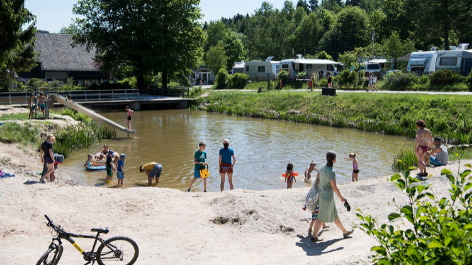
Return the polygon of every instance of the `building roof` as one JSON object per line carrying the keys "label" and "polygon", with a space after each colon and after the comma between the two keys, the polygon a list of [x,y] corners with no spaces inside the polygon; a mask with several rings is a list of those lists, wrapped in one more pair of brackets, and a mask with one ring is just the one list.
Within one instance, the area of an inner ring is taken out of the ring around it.
{"label": "building roof", "polygon": [[86,47],[78,45],[73,48],[71,45],[72,41],[72,35],[67,34],[36,33],[35,52],[39,53],[39,61],[41,64],[41,70],[46,71],[99,71],[94,65],[95,49],[93,49],[89,52],[87,52]]}
{"label": "building roof", "polygon": [[320,65],[330,64],[337,65],[344,65],[341,63],[330,60],[322,59],[309,59],[302,58],[294,60],[295,63],[307,64]]}

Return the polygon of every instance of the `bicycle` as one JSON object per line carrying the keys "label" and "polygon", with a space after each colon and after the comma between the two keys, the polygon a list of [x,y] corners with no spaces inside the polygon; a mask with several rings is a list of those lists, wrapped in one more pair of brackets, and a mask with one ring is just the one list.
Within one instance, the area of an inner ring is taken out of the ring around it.
{"label": "bicycle", "polygon": [[[65,232],[61,226],[55,226],[49,217],[45,214],[45,218],[49,221],[45,224],[51,228],[51,233],[53,237],[52,241],[48,249],[39,260],[36,265],[57,265],[62,255],[63,248],[61,239],[64,239],[74,246],[83,256],[84,260],[88,262],[83,265],[94,264],[96,260],[99,265],[114,264],[122,264],[131,265],[135,263],[139,254],[138,246],[135,241],[127,237],[117,236],[105,240],[99,237],[100,234],[106,234],[109,232],[108,228],[103,229],[99,228],[90,229],[92,232],[96,232],[97,236],[89,235],[82,235]],[[95,239],[91,252],[85,252],[72,238],[82,238]],[[102,244],[94,251],[98,242]],[[125,261],[125,254],[127,258],[132,257],[129,261]],[[52,234],[56,231],[56,235]]]}

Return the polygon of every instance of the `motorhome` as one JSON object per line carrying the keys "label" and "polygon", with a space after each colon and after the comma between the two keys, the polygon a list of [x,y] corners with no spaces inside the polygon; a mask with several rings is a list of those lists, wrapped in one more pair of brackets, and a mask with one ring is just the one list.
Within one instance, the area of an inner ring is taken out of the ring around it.
{"label": "motorhome", "polygon": [[280,61],[272,61],[274,57],[268,57],[266,61],[255,60],[251,61],[245,63],[245,65],[243,73],[247,75],[249,80],[254,81],[263,81],[267,80],[267,75],[270,74],[270,79],[276,79],[277,75],[277,69],[280,69]]}
{"label": "motorhome", "polygon": [[433,50],[431,51],[420,51],[411,53],[411,55],[408,62],[407,71],[416,73],[419,75],[426,74],[430,74],[434,72],[436,67],[437,51]]}
{"label": "motorhome", "polygon": [[470,73],[472,66],[472,50],[467,50],[469,43],[464,43],[457,46],[450,46],[451,50],[440,50],[439,52],[435,46],[429,51],[426,52],[422,51],[414,52],[410,55],[407,71],[419,74],[430,74],[438,70],[443,70],[447,69],[458,72],[463,75],[467,75]]}
{"label": "motorhome", "polygon": [[458,72],[462,72],[462,63],[463,65],[462,56],[464,51],[468,48],[469,44],[461,44],[457,47],[453,46],[451,46],[451,50],[437,51],[436,70],[443,70],[447,69],[452,70]]}
{"label": "motorhome", "polygon": [[281,70],[285,70],[289,72],[290,79],[296,79],[298,72],[305,72],[308,79],[313,73],[317,74],[318,78],[324,78],[329,71],[334,77],[334,72],[338,70],[336,66],[344,65],[341,63],[330,60],[322,59],[307,59],[300,55],[297,55],[298,59],[287,59],[281,61]]}

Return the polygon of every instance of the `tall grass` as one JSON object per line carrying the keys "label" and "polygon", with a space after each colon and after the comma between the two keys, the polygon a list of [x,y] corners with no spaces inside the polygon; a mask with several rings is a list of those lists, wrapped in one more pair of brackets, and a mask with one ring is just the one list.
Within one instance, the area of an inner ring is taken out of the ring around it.
{"label": "tall grass", "polygon": [[29,113],[14,113],[10,114],[6,114],[0,115],[0,121],[11,120],[28,120],[29,118]]}
{"label": "tall grass", "polygon": [[69,116],[73,118],[75,120],[83,122],[87,124],[90,124],[92,121],[92,119],[86,115],[78,112],[72,109],[68,108],[62,108],[60,114],[63,115]]}
{"label": "tall grass", "polygon": [[110,128],[102,126],[96,125],[94,122],[88,125],[84,124],[77,126],[70,126],[63,128],[60,132],[56,134],[56,142],[53,146],[53,152],[61,154],[68,158],[71,152],[79,148],[90,146],[103,139],[109,139],[113,137],[113,132]]}
{"label": "tall grass", "polygon": [[35,125],[27,122],[22,125],[22,124],[15,123],[11,122],[7,122],[0,126],[0,142],[13,143],[34,144],[36,145],[40,142],[40,138],[38,136],[40,133],[40,129]]}
{"label": "tall grass", "polygon": [[395,156],[392,166],[392,170],[398,172],[405,171],[409,169],[411,167],[418,167],[418,163],[416,155],[414,151],[409,149],[407,150],[401,149],[399,153]]}
{"label": "tall grass", "polygon": [[191,98],[195,98],[203,94],[202,87],[200,86],[196,87],[194,87],[194,88],[190,90],[189,97]]}

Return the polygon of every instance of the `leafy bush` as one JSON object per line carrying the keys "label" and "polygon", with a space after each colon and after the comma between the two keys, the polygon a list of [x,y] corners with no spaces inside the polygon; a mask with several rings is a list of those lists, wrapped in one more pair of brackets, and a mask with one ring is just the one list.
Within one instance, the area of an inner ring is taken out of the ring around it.
{"label": "leafy bush", "polygon": [[414,74],[410,73],[390,73],[386,75],[385,76],[385,83],[383,87],[383,89],[387,90],[396,91],[409,90],[410,87],[417,82],[418,77]]}
{"label": "leafy bush", "polygon": [[451,85],[462,82],[464,81],[464,77],[463,77],[459,74],[453,71],[449,70],[440,70],[433,73],[430,78],[431,80],[431,84],[437,86],[442,86]]}
{"label": "leafy bush", "polygon": [[282,80],[283,84],[284,83],[288,80],[289,76],[289,72],[285,70],[282,70],[277,76],[278,80]]}
{"label": "leafy bush", "polygon": [[201,95],[202,93],[203,95],[202,87],[200,86],[193,86],[195,87],[190,90],[190,92],[189,97],[191,98],[195,98]]}
{"label": "leafy bush", "polygon": [[297,79],[305,79],[307,74],[305,73],[307,72],[302,72],[304,71],[300,72],[297,74]]}
{"label": "leafy bush", "polygon": [[336,80],[333,81],[336,81],[337,79],[338,87],[339,86],[343,88],[354,87],[356,86],[357,73],[354,71],[351,72],[350,70],[343,70],[339,76],[335,77]]}
{"label": "leafy bush", "polygon": [[243,88],[247,85],[248,81],[248,75],[240,73],[237,73],[232,76],[228,76],[228,80],[229,88],[238,88],[242,89]]}
{"label": "leafy bush", "polygon": [[220,89],[224,88],[226,84],[227,74],[225,69],[223,68],[221,69],[220,69],[216,77],[217,88]]}
{"label": "leafy bush", "polygon": [[414,151],[410,149],[405,150],[401,149],[399,154],[395,155],[394,161],[392,165],[392,170],[396,172],[400,172],[406,170],[407,170],[412,167],[417,167],[418,163],[416,155]]}
{"label": "leafy bush", "polygon": [[135,77],[129,77],[131,78],[126,78],[121,81],[117,82],[120,84],[125,85],[131,88],[132,89],[136,89],[137,87],[137,78]]}
{"label": "leafy bush", "polygon": [[328,87],[328,83],[326,78],[324,78],[320,80],[320,87],[321,87],[323,88]]}
{"label": "leafy bush", "polygon": [[472,92],[472,70],[466,78],[466,83],[468,84],[469,90],[471,90]]}
{"label": "leafy bush", "polygon": [[[393,176],[389,180],[408,196],[408,204],[400,206],[393,200],[399,211],[388,214],[389,221],[401,219],[407,221],[405,230],[386,224],[379,225],[373,217],[359,212],[356,216],[362,220],[360,229],[376,239],[380,245],[372,247],[371,251],[375,252],[373,264],[472,264],[472,243],[470,239],[472,235],[472,221],[471,190],[472,186],[470,176],[471,170],[467,169],[456,177],[448,169],[443,169],[440,175],[445,175],[450,182],[451,186],[449,198],[444,197],[438,200],[430,191],[431,184],[424,185],[419,183],[418,179],[411,177],[407,171]],[[466,167],[472,167],[468,163]],[[423,200],[424,197],[431,200]]]}

